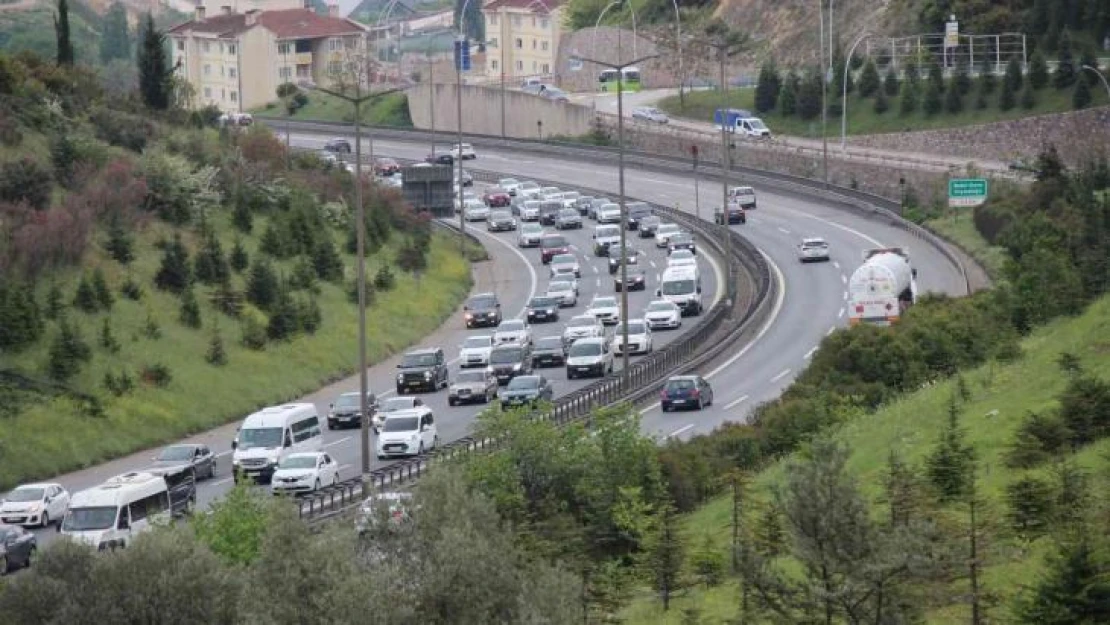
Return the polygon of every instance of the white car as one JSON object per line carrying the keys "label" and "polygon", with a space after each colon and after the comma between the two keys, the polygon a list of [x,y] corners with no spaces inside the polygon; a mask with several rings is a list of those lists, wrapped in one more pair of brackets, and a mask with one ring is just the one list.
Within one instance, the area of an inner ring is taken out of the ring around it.
{"label": "white car", "polygon": [[555,199],[559,198],[556,196],[561,196],[562,190],[557,187],[541,187],[538,191],[538,199],[544,200]]}
{"label": "white car", "polygon": [[490,335],[469,336],[460,346],[459,357],[459,366],[464,368],[469,367],[483,367],[488,365],[489,356],[494,344],[494,337]]}
{"label": "white car", "polygon": [[608,325],[618,324],[620,318],[620,309],[618,300],[614,297],[604,296],[606,297],[595,297],[587,309],[586,314],[592,315],[599,319],[603,325]]}
{"label": "white car", "polygon": [[577,297],[578,293],[576,283],[565,279],[561,279],[550,283],[546,292],[546,296],[558,299],[560,303],[560,307],[572,307],[577,305]]}
{"label": "white car", "polygon": [[594,255],[600,257],[607,256],[610,246],[619,245],[622,231],[620,225],[599,225],[594,228],[593,236],[592,234]]}
{"label": "white car", "polygon": [[527,222],[531,221],[532,222],[539,220],[540,216],[540,206],[541,202],[538,200],[525,200],[520,206],[519,213],[522,220]]}
{"label": "white car", "polygon": [[681,232],[681,228],[677,224],[671,223],[664,223],[657,226],[655,234],[655,243],[657,247],[662,248],[668,247],[670,237],[675,234]]}
{"label": "white car", "polygon": [[45,527],[51,523],[60,523],[68,510],[71,495],[60,484],[54,483],[34,483],[19,486],[0,500],[0,523],[12,525]]}
{"label": "white car", "polygon": [[385,419],[377,440],[376,453],[379,460],[384,460],[390,457],[409,456],[416,456],[435,449],[438,444],[438,436],[434,416],[428,409],[421,411],[410,411],[394,413]]}
{"label": "white car", "polygon": [[812,238],[804,238],[799,247],[799,258],[801,262],[820,261],[830,261],[828,242],[821,238],[814,237]]}
{"label": "white car", "polygon": [[493,336],[494,344],[497,345],[517,343],[527,345],[531,343],[532,339],[532,333],[531,328],[525,321],[517,319],[509,319],[503,321],[497,328]]}
{"label": "white car", "polygon": [[537,223],[525,223],[520,226],[518,237],[518,247],[537,247],[540,243],[540,239],[545,235],[545,230],[543,226]]}
{"label": "white car", "polygon": [[274,495],[315,492],[325,486],[332,486],[338,483],[339,464],[325,452],[290,453],[276,468],[271,479],[271,491]]}
{"label": "white car", "polygon": [[459,143],[452,146],[450,152],[453,157],[460,157],[461,153],[461,159],[464,160],[476,159],[477,156],[473,146],[467,143],[462,143],[460,147]]}
{"label": "white car", "polygon": [[550,279],[555,280],[564,276],[572,276],[576,278],[581,278],[581,269],[578,261],[573,254],[558,254],[553,257],[549,265]]}
{"label": "white car", "polygon": [[605,334],[604,326],[598,318],[592,315],[586,314],[573,317],[565,326],[562,336],[563,342],[565,346],[569,346],[579,339],[588,338],[602,338]]}
{"label": "white car", "polygon": [[632,109],[632,118],[658,123],[665,124],[669,122],[669,118],[665,113],[654,107],[637,107]]}
{"label": "white car", "polygon": [[483,221],[488,220],[490,213],[489,207],[479,200],[467,200],[463,210],[465,221]]}
{"label": "white car", "polygon": [[503,178],[498,181],[498,187],[504,190],[512,196],[516,196],[521,183],[514,178]]}
{"label": "white car", "polygon": [[430,411],[421,398],[414,396],[398,396],[385,399],[379,401],[371,421],[375,433],[379,433],[381,426],[388,417],[394,414],[401,413],[406,413],[414,411]]}
{"label": "white car", "polygon": [[596,212],[596,219],[598,223],[603,224],[620,223],[621,219],[621,212],[619,204],[606,204],[598,208]]}
{"label": "white car", "polygon": [[687,249],[678,249],[671,253],[667,259],[667,268],[684,266],[697,267],[697,259],[695,254],[691,251]]}
{"label": "white car", "polygon": [[[629,319],[628,324],[628,334],[629,354],[643,354],[650,353],[653,348],[653,341],[650,327],[643,319]],[[619,354],[623,353],[624,338],[623,327],[618,325],[613,337],[612,344],[614,353]]]}
{"label": "white car", "polygon": [[680,308],[672,302],[665,300],[658,300],[650,302],[645,311],[644,320],[651,329],[670,328],[668,329],[679,328],[682,324],[682,313]]}
{"label": "white car", "polygon": [[570,346],[567,352],[566,363],[566,372],[568,380],[578,377],[601,377],[613,371],[613,355],[608,342],[604,337],[592,337],[575,340]]}
{"label": "white car", "polygon": [[533,181],[523,181],[518,186],[516,195],[526,198],[532,199],[538,196],[541,188],[539,184]]}
{"label": "white car", "polygon": [[577,210],[577,202],[582,196],[581,192],[571,191],[569,192],[564,192],[560,198],[563,203],[564,207]]}

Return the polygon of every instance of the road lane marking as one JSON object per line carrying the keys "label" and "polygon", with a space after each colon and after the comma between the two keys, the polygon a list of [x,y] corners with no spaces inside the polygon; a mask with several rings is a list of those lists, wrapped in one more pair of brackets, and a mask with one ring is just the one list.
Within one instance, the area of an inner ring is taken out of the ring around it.
{"label": "road lane marking", "polygon": [[590,266],[593,272],[593,273],[598,274],[599,272],[597,266],[591,263]]}
{"label": "road lane marking", "polygon": [[778,227],[778,230],[783,233],[788,235],[792,233],[788,230],[782,227]]}
{"label": "road lane marking", "polygon": [[791,368],[787,368],[782,371],[774,376],[769,382],[774,383],[780,380],[786,376],[791,372]]}
{"label": "road lane marking", "polygon": [[842,306],[842,308],[840,308],[837,316],[839,317],[837,318],[842,318],[845,312],[845,310]]}
{"label": "road lane marking", "polygon": [[843,300],[848,300],[848,292],[846,291],[844,291],[842,297]]}
{"label": "road lane marking", "polygon": [[230,478],[225,478],[221,480],[217,481],[211,483],[211,486],[215,487],[216,486],[220,486],[230,482],[234,479],[229,477]]}
{"label": "road lane marking", "polygon": [[811,349],[805,354],[804,358],[807,359],[811,358],[813,354],[817,351],[818,347],[816,346]]}
{"label": "road lane marking", "polygon": [[832,263],[834,267],[835,268],[839,270],[840,269],[840,265],[838,262],[834,261]]}
{"label": "road lane marking", "polygon": [[685,426],[676,430],[668,435],[668,438],[672,438],[676,437],[689,430],[695,427],[695,424],[689,424]]}
{"label": "road lane marking", "polygon": [[648,261],[653,270],[654,269],[657,267],[655,261],[651,260],[652,261]]}
{"label": "road lane marking", "polygon": [[325,444],[324,443],[323,447],[329,447],[337,445],[352,439],[354,437],[348,436]]}
{"label": "road lane marking", "polygon": [[214,457],[218,459],[232,454],[234,452],[229,450],[229,451],[222,452],[214,455]]}
{"label": "road lane marking", "polygon": [[836,326],[831,326],[826,333],[826,337],[827,336],[831,335],[836,329]]}
{"label": "road lane marking", "polygon": [[744,395],[734,400],[725,405],[725,410],[730,410],[747,400],[749,397],[748,395]]}
{"label": "road lane marking", "polygon": [[840,277],[842,281],[842,284],[847,284],[847,280],[848,282],[846,275],[843,274],[842,273]]}

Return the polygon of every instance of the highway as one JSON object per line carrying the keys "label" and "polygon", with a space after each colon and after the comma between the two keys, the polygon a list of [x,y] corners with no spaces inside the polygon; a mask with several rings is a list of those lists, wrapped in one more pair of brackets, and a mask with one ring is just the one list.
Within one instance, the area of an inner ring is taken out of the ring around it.
{"label": "highway", "polygon": [[[715,388],[716,403],[702,412],[663,413],[654,405],[642,410],[643,431],[659,437],[686,437],[709,431],[726,420],[742,421],[751,407],[777,396],[804,367],[823,337],[846,323],[847,278],[861,261],[860,251],[869,247],[906,246],[918,271],[920,290],[963,294],[963,281],[954,267],[937,251],[898,228],[854,214],[822,206],[805,197],[779,193],[758,187],[759,209],[749,212],[747,224],[733,226],[754,242],[769,259],[782,287],[771,318],[754,341],[710,371],[703,371]],[[486,243],[492,261],[475,265],[475,291],[497,291],[508,316],[519,315],[530,294],[543,291],[547,279],[536,250],[517,250],[514,234],[490,235],[481,227],[469,229]],[[469,167],[503,172],[521,179],[536,178],[606,190],[616,195],[617,167],[540,156],[508,149],[478,149],[479,159],[466,163]],[[628,196],[695,211],[693,181],[685,175],[626,170]],[[198,503],[202,508],[230,487],[230,443],[237,424],[231,424],[187,439],[207,443],[221,455],[217,478],[201,484]],[[606,267],[589,253],[588,241],[592,223],[587,219],[585,230],[569,233],[583,265],[582,293],[577,311],[583,310],[595,292],[613,294]],[[54,479],[72,491],[92,486],[113,475],[145,466],[154,452],[145,452]],[[425,397],[436,412],[441,442],[464,436],[480,407],[446,408],[446,390]],[[357,430],[325,432],[325,447],[344,467],[341,478],[355,477],[359,470]],[[455,317],[419,345],[443,347],[453,359],[464,336],[482,331],[465,331],[460,317]],[[802,236],[822,236],[830,243],[832,260],[828,263],[801,265],[795,251]],[[423,158],[429,144],[379,139],[374,146],[376,155],[403,158]],[[391,390],[399,356],[370,368],[370,388],[385,396]],[[357,389],[357,377],[326,387],[302,400],[314,402],[323,414],[336,394]],[[714,198],[720,199],[720,185],[701,184],[701,217],[711,217]],[[329,136],[294,132],[291,143],[303,147],[320,147]],[[568,382],[560,369],[548,369],[558,394],[589,382]],[[641,310],[656,287],[649,285],[647,293],[631,293],[630,309]],[[660,272],[666,261],[647,241],[640,245]],[[561,333],[562,324],[534,327],[534,336]],[[708,280],[705,294],[710,302],[717,297],[719,282]],[[676,333],[656,333],[657,348]],[[55,533],[38,531],[41,545],[49,541]],[[648,271],[650,280],[658,280],[655,271]]]}

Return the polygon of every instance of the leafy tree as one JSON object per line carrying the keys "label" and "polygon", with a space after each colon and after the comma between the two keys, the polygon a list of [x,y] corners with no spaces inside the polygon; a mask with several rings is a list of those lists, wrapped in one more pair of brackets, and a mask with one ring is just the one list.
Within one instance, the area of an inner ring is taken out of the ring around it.
{"label": "leafy tree", "polygon": [[942,501],[954,501],[967,495],[974,472],[975,453],[973,448],[964,443],[966,436],[959,423],[959,406],[953,397],[949,402],[947,423],[933,450],[926,459],[927,476]]}
{"label": "leafy tree", "polygon": [[1026,85],[1022,91],[1020,99],[1020,104],[1024,110],[1030,110],[1034,108],[1036,104],[1036,97],[1035,92],[1030,81],[1026,81]]}
{"label": "leafy tree", "polygon": [[120,1],[114,1],[108,8],[103,18],[102,25],[102,32],[99,51],[101,62],[106,65],[114,60],[129,60],[131,56],[131,44],[126,9]]}
{"label": "leafy tree", "polygon": [[1085,80],[1077,80],[1074,88],[1072,100],[1072,105],[1075,110],[1080,110],[1089,106],[1092,99],[1091,89],[1089,83]]}
{"label": "leafy tree", "polygon": [[868,58],[864,64],[860,76],[858,89],[859,93],[862,97],[870,97],[881,90],[881,81],[874,59]]}
{"label": "leafy tree", "polygon": [[810,68],[801,83],[797,100],[797,111],[802,120],[813,120],[821,111],[822,99],[822,77],[818,69]]}
{"label": "leafy tree", "polygon": [[64,381],[70,378],[79,371],[83,363],[88,361],[91,357],[91,350],[78,331],[66,318],[59,319],[58,332],[50,346],[48,356],[48,373],[55,380]]}
{"label": "leafy tree", "polygon": [[1105,572],[1110,563],[1100,554],[1094,539],[1085,533],[1079,537],[1062,541],[1048,562],[1048,571],[1018,603],[1018,612],[1024,622],[1048,625],[1069,625],[1081,623],[1110,622],[1110,581]]}
{"label": "leafy tree", "polygon": [[1043,88],[1048,84],[1049,78],[1046,60],[1040,50],[1036,50],[1030,57],[1028,78],[1027,76],[1027,83],[1035,90],[1039,90]]}
{"label": "leafy tree", "polygon": [[156,28],[152,14],[149,10],[144,19],[137,56],[140,93],[144,102],[150,109],[165,110],[170,106],[170,93],[171,89],[170,74],[167,64],[164,33]]}
{"label": "leafy tree", "polygon": [[923,109],[927,116],[931,116],[941,112],[944,104],[944,82],[942,70],[938,64],[934,62],[929,65],[927,82],[923,102]]}
{"label": "leafy tree", "polygon": [[58,0],[57,8],[57,12],[54,17],[54,24],[57,46],[56,61],[59,66],[73,66],[75,58],[74,55],[74,50],[71,39],[68,4],[67,0]]}
{"label": "leafy tree", "polygon": [[45,209],[49,205],[51,194],[53,176],[50,170],[33,159],[25,157],[18,160],[10,161],[0,165],[0,201],[4,201],[14,204],[25,202],[33,208],[39,210]]}
{"label": "leafy tree", "polygon": [[270,506],[256,492],[244,485],[236,485],[222,498],[212,503],[208,514],[199,516],[193,520],[192,526],[199,541],[225,562],[237,565],[249,565],[257,560],[267,528],[267,523]]}
{"label": "leafy tree", "polygon": [[30,284],[21,284],[10,280],[0,281],[0,350],[18,351],[36,342],[42,335],[44,328],[42,315]]}
{"label": "leafy tree", "polygon": [[155,276],[155,284],[157,288],[180,294],[191,283],[193,278],[188,256],[188,252],[181,238],[179,233],[175,233],[172,241],[166,245],[159,269]]}
{"label": "leafy tree", "polygon": [[1012,530],[1018,535],[1026,539],[1032,539],[1045,532],[1052,516],[1053,492],[1050,483],[1036,477],[1026,476],[1013,482],[1006,487],[1006,497],[1008,508],[1007,516]]}
{"label": "leafy tree", "polygon": [[234,240],[232,249],[229,256],[229,263],[232,269],[238,273],[240,273],[248,267],[249,263],[249,257],[241,239],[237,236]]}
{"label": "leafy tree", "polygon": [[199,305],[195,295],[194,289],[190,283],[184,290],[181,295],[181,302],[179,315],[179,319],[183,326],[196,329],[200,328],[202,323]]}
{"label": "leafy tree", "polygon": [[875,93],[875,97],[873,105],[873,110],[876,115],[883,115],[888,111],[890,106],[884,89],[878,89]]}
{"label": "leafy tree", "polygon": [[944,107],[947,113],[955,115],[961,112],[963,108],[961,93],[954,80],[945,91],[945,96]]}
{"label": "leafy tree", "polygon": [[108,238],[105,243],[105,249],[114,260],[126,266],[134,260],[134,241],[122,218],[114,214],[109,221],[107,229]]}
{"label": "leafy tree", "polygon": [[897,74],[893,68],[889,68],[884,76],[882,89],[886,96],[893,97],[898,95],[900,88],[900,83]]}
{"label": "leafy tree", "polygon": [[778,97],[778,106],[780,114],[784,116],[794,116],[797,112],[797,104],[798,94],[800,87],[800,78],[792,68],[787,74],[782,83]]}
{"label": "leafy tree", "polygon": [[956,65],[952,88],[956,89],[962,97],[971,92],[972,83],[968,61],[961,56]]}
{"label": "leafy tree", "polygon": [[1023,85],[1023,81],[1022,66],[1021,62],[1017,56],[1012,56],[1007,64],[1003,80],[1003,86],[1008,87],[1012,92],[1016,93],[1020,91]]}
{"label": "leafy tree", "polygon": [[773,59],[769,58],[762,66],[759,73],[754,97],[755,109],[761,113],[766,113],[774,109],[779,94],[782,86],[778,71]]}
{"label": "leafy tree", "polygon": [[269,310],[277,300],[280,285],[272,263],[265,257],[259,255],[251,265],[246,288],[246,299],[262,310]]}
{"label": "leafy tree", "polygon": [[99,308],[96,293],[87,275],[83,274],[80,279],[72,302],[74,307],[84,312],[91,314],[97,312]]}
{"label": "leafy tree", "polygon": [[1070,87],[1076,82],[1077,76],[1077,70],[1074,59],[1070,34],[1067,30],[1063,30],[1059,44],[1058,53],[1058,63],[1053,75],[1053,83],[1056,88],[1061,90]]}
{"label": "leafy tree", "polygon": [[111,309],[114,303],[114,298],[110,289],[103,271],[99,267],[94,270],[92,275],[91,284],[95,297],[98,309],[106,311]]}

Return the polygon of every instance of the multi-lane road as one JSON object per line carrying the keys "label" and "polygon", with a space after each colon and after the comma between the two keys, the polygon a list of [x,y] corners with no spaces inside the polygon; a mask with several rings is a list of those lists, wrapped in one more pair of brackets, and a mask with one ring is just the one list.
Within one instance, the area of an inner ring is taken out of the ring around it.
{"label": "multi-lane road", "polygon": [[[715,405],[701,412],[662,413],[656,404],[642,410],[642,429],[649,434],[684,438],[709,431],[725,420],[743,420],[752,406],[777,396],[805,366],[823,337],[846,323],[847,278],[861,261],[860,252],[865,248],[896,245],[909,248],[922,290],[964,294],[961,275],[939,252],[895,226],[823,206],[813,200],[757,187],[760,208],[749,213],[748,224],[735,226],[764,252],[781,287],[771,317],[752,343],[723,359],[710,371],[703,371],[717,391]],[[540,264],[537,250],[517,250],[515,234],[491,235],[479,224],[472,229],[490,250],[491,261],[475,265],[475,291],[496,291],[508,316],[519,316],[531,294],[542,293],[547,283],[546,268]],[[502,149],[479,148],[479,160],[467,162],[471,167],[504,173],[522,179],[534,178],[553,181],[572,189],[580,185],[616,193],[617,167]],[[693,181],[683,175],[626,170],[628,196],[695,212]],[[593,295],[614,293],[604,260],[590,254],[589,235],[593,223],[587,220],[584,231],[568,231],[583,269],[579,307],[565,310],[563,320],[584,310]],[[200,485],[197,502],[202,508],[230,488],[230,444],[237,424],[231,424],[187,439],[207,443],[220,455],[217,478]],[[55,479],[72,491],[90,487],[114,475],[146,466],[152,453],[147,451]],[[445,391],[425,396],[436,413],[441,442],[467,435],[480,406],[448,408]],[[325,448],[344,466],[342,478],[357,476],[359,464],[358,430],[326,432]],[[442,347],[453,358],[464,337],[483,330],[465,330],[458,315],[419,344]],[[830,243],[832,259],[829,263],[800,265],[795,251],[802,236],[822,236]],[[666,260],[647,240],[638,245],[648,253],[650,284],[646,293],[631,293],[630,310],[641,311],[651,297]],[[418,160],[428,152],[428,143],[378,140],[374,145],[376,154]],[[381,396],[392,391],[397,357],[370,368],[370,387]],[[327,387],[304,398],[324,412],[336,394],[357,389],[357,377]],[[548,369],[558,395],[590,382],[566,380],[561,369]],[[295,146],[319,148],[329,136],[294,132],[292,142]],[[709,217],[720,187],[701,186],[701,217]],[[720,268],[710,265],[705,295],[710,302],[718,297]],[[561,333],[562,323],[535,326],[535,337]],[[656,333],[657,348],[682,331]],[[40,544],[50,541],[54,532],[40,533]]]}

